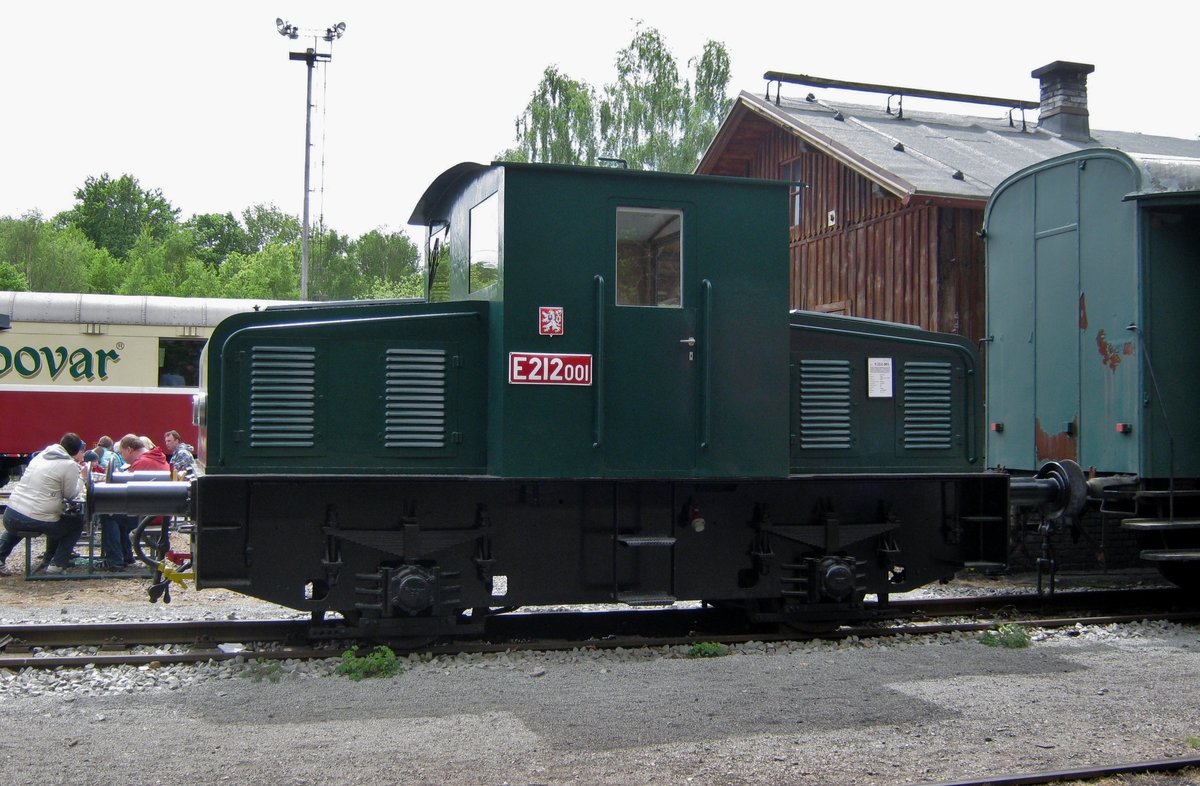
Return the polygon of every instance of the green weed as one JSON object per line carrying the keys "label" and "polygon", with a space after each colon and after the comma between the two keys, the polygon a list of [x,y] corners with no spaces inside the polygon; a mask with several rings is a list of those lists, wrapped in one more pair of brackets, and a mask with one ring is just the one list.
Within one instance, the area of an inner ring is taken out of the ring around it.
{"label": "green weed", "polygon": [[1185,738],[1185,744],[1188,748],[1195,749],[1200,749],[1200,737],[1196,736],[1189,736]]}
{"label": "green weed", "polygon": [[1009,648],[1025,648],[1031,645],[1031,639],[1027,630],[1019,624],[1005,623],[998,626],[995,631],[987,631],[981,637],[980,641],[985,645],[994,647],[999,646]]}
{"label": "green weed", "polygon": [[278,660],[266,660],[256,659],[247,663],[246,667],[241,671],[240,676],[244,678],[251,679],[256,683],[261,682],[265,679],[272,683],[278,683],[283,676],[282,665]]}
{"label": "green weed", "polygon": [[688,656],[694,658],[720,657],[728,654],[729,648],[724,644],[713,642],[697,642],[692,645],[688,652]]}
{"label": "green weed", "polygon": [[364,656],[359,656],[357,646],[343,653],[342,662],[336,669],[336,673],[343,675],[353,681],[359,681],[371,677],[392,677],[402,672],[403,668],[400,664],[394,652],[387,646],[380,645]]}

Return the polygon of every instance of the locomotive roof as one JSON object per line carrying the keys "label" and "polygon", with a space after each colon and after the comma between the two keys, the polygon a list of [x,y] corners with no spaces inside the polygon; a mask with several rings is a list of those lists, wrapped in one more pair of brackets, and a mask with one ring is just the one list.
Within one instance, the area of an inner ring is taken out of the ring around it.
{"label": "locomotive roof", "polygon": [[232,314],[254,310],[283,302],[267,300],[171,297],[159,296],[128,296],[96,294],[0,291],[0,314],[5,314],[13,321],[115,324],[213,326]]}
{"label": "locomotive roof", "polygon": [[519,169],[569,172],[573,174],[586,174],[626,176],[630,177],[696,179],[700,177],[710,180],[721,180],[742,185],[749,183],[767,183],[778,187],[779,181],[742,177],[731,177],[723,175],[661,172],[650,170],[634,170],[610,166],[573,165],[496,161],[489,165],[472,162],[459,163],[446,170],[429,185],[415,207],[408,221],[409,225],[426,225],[437,219],[433,214],[447,194],[453,193],[460,185],[473,179],[480,173],[494,167],[509,169]]}

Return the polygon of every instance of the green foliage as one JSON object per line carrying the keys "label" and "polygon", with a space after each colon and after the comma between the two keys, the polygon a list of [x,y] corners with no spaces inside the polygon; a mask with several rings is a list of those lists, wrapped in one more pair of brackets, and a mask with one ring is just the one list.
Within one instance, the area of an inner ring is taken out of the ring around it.
{"label": "green foliage", "polygon": [[285,213],[272,204],[258,204],[243,210],[242,221],[245,228],[247,243],[246,252],[262,251],[272,244],[286,245],[300,242],[301,230],[301,221],[296,217]]}
{"label": "green foliage", "polygon": [[1193,749],[1200,749],[1200,737],[1196,736],[1189,736],[1185,738],[1185,743],[1186,747]]}
{"label": "green foliage", "polygon": [[120,292],[124,284],[126,273],[124,265],[105,250],[98,250],[89,265],[85,275],[85,292],[97,294],[116,294]]}
{"label": "green foliage", "polygon": [[38,256],[38,251],[44,234],[42,228],[45,223],[40,213],[32,212],[19,219],[7,218],[0,219],[0,260],[8,263],[15,267],[28,283]]}
{"label": "green foliage", "polygon": [[388,647],[379,645],[365,656],[359,657],[357,646],[344,652],[342,663],[336,668],[336,673],[344,676],[353,681],[359,681],[371,677],[379,677],[390,678],[402,672],[403,668],[400,664],[394,652]]}
{"label": "green foliage", "polygon": [[18,270],[15,266],[7,262],[0,261],[0,290],[9,291],[28,291],[28,284],[23,273]]}
{"label": "green foliage", "polygon": [[1023,626],[1013,623],[1005,623],[999,625],[995,631],[987,631],[981,637],[980,641],[986,646],[1012,648],[1026,648],[1030,646],[1031,640],[1029,633]]}
{"label": "green foliage", "polygon": [[709,40],[700,56],[687,61],[694,74],[693,80],[681,79],[678,64],[657,30],[637,24],[633,41],[616,56],[617,79],[604,87],[601,99],[591,85],[574,80],[553,66],[547,67],[524,112],[516,121],[516,145],[497,157],[507,160],[567,164],[595,164],[598,155],[625,159],[631,168],[676,172],[692,172],[732,103],[727,94],[730,77],[729,57],[723,44]]}
{"label": "green foliage", "polygon": [[241,677],[250,679],[257,683],[261,682],[265,679],[272,683],[278,683],[283,675],[282,664],[277,660],[270,660],[256,659],[249,662],[240,673]]}
{"label": "green foliage", "polygon": [[[243,211],[241,222],[232,212],[199,214],[180,224],[162,193],[143,191],[131,175],[114,181],[106,175],[91,179],[76,192],[77,206],[50,222],[35,212],[19,218],[0,218],[0,286],[6,289],[136,295],[251,298],[294,300],[299,298],[300,222],[272,205],[255,205]],[[310,245],[309,298],[316,300],[344,300],[370,298],[423,297],[418,248],[403,231],[372,230],[355,240],[331,230],[318,230]]]}
{"label": "green foliage", "polygon": [[0,261],[8,262],[20,273],[30,290],[53,292],[76,292],[85,290],[88,272],[91,266],[104,256],[79,229],[69,226],[61,228],[43,220],[39,214],[33,213],[21,219],[0,218]]}
{"label": "green foliage", "polygon": [[149,232],[153,238],[162,240],[176,224],[179,211],[168,202],[159,189],[144,190],[136,178],[126,174],[115,180],[105,173],[99,177],[88,177],[84,185],[75,192],[76,205],[58,218],[61,222],[78,227],[98,248],[107,250],[117,259],[124,259],[144,232]]}
{"label": "green foliage", "polygon": [[183,224],[193,234],[196,257],[207,266],[217,268],[233,253],[250,253],[257,249],[251,246],[250,236],[239,221],[230,211],[224,214],[212,213],[195,215]]}
{"label": "green foliage", "polygon": [[402,282],[419,270],[419,253],[416,245],[404,231],[385,233],[377,229],[364,234],[351,244],[349,252],[360,275],[369,279],[378,279],[384,282]]}
{"label": "green foliage", "polygon": [[278,243],[271,243],[263,249],[250,255],[233,253],[222,266],[220,273],[221,284],[220,288],[221,296],[233,298],[254,298],[295,300],[299,298],[299,288],[300,250],[298,245],[282,245]]}
{"label": "green foliage", "polygon": [[364,294],[367,299],[424,298],[424,275],[418,270],[398,281],[388,281],[378,278],[371,278]]}
{"label": "green foliage", "polygon": [[728,654],[729,649],[726,645],[715,642],[697,642],[692,645],[687,655],[692,658],[699,658],[720,657]]}
{"label": "green foliage", "polygon": [[595,90],[589,85],[570,78],[552,65],[546,68],[541,81],[535,90],[525,111],[515,122],[517,146],[502,153],[499,157],[505,160],[527,162],[548,162],[574,165],[595,164],[598,147],[598,135],[596,124]]}
{"label": "green foliage", "polygon": [[349,237],[327,230],[314,232],[309,245],[308,299],[329,301],[354,299],[364,283],[359,270],[349,253],[350,245]]}

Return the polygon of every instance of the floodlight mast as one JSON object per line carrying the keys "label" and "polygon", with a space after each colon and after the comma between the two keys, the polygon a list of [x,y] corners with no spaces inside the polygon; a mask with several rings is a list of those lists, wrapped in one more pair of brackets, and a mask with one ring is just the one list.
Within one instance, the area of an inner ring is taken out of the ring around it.
{"label": "floodlight mast", "polygon": [[[309,211],[310,203],[311,140],[311,120],[313,73],[316,62],[330,62],[332,57],[331,53],[317,53],[316,46],[318,36],[330,44],[343,35],[346,27],[345,22],[340,22],[328,28],[323,33],[313,32],[314,45],[303,52],[289,52],[289,60],[306,62],[307,69],[304,174],[304,189],[301,244],[301,261],[300,300],[308,300],[308,286],[310,235]],[[277,17],[276,23],[279,34],[292,40],[299,38],[300,30],[295,26]]]}

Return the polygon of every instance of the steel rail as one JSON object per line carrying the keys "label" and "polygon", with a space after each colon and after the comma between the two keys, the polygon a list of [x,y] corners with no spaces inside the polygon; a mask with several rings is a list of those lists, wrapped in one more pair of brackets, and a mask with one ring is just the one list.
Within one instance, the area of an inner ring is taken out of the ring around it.
{"label": "steel rail", "polygon": [[[592,649],[638,648],[691,645],[701,640],[730,645],[754,641],[774,643],[792,641],[880,638],[905,635],[920,636],[951,632],[982,632],[994,629],[996,622],[924,623],[906,623],[894,626],[844,626],[833,630],[813,633],[743,630],[736,633],[696,632],[669,635],[635,634],[611,635],[598,628],[590,635],[566,638],[531,637],[530,629],[518,626],[504,635],[485,641],[459,641],[430,647],[430,641],[393,642],[400,651],[449,656],[466,653],[491,653],[509,651],[558,651],[583,648]],[[339,656],[345,647],[330,641],[330,646],[319,648],[292,646],[244,646],[226,650],[210,647],[172,653],[98,653],[74,655],[0,655],[0,667],[9,669],[190,663],[228,660],[236,658],[265,660],[326,658]],[[1179,622],[1200,622],[1200,611],[1152,614],[1138,613],[1121,615],[1026,619],[1019,622],[1024,627],[1051,629],[1071,627],[1081,623],[1100,625],[1134,622],[1149,618]],[[242,638],[240,642],[271,644],[281,639],[268,636],[265,628],[254,629],[248,626],[239,629],[244,633],[254,632],[258,639]],[[302,621],[272,621],[279,632],[291,634]],[[527,615],[546,617],[560,615]]]}
{"label": "steel rail", "polygon": [[92,646],[104,647],[119,646],[190,644],[199,645],[216,642],[245,641],[306,641],[308,620],[222,620],[214,621],[154,622],[148,623],[101,623],[0,626],[0,641],[5,649],[24,647],[54,648]]}
{"label": "steel rail", "polygon": [[[0,649],[189,644],[200,645],[213,642],[274,641],[302,642],[308,640],[309,619],[285,620],[217,620],[170,622],[15,625],[0,626]],[[1088,608],[1113,610],[1135,607],[1153,615],[1162,615],[1166,609],[1187,603],[1187,597],[1176,589],[1142,589],[1119,591],[1083,591],[1063,592],[1047,597],[1030,594],[971,597],[897,600],[884,604],[870,603],[862,619],[848,620],[847,624],[884,620],[921,621],[951,616],[987,617],[1034,611],[1041,613]],[[704,609],[661,609],[590,612],[552,612],[520,611],[491,617],[488,622],[494,635],[514,638],[554,630],[570,630],[572,621],[579,624],[578,637],[597,635],[597,628],[606,627],[610,634],[633,630],[700,632],[732,623],[735,615]],[[348,630],[345,638],[355,635]]]}
{"label": "steel rail", "polygon": [[1088,780],[1109,776],[1138,774],[1156,772],[1171,772],[1200,766],[1200,755],[1175,759],[1166,759],[1078,768],[1056,771],[1013,775],[988,776],[979,778],[929,783],[922,782],[919,786],[1019,786]]}

